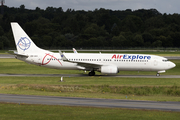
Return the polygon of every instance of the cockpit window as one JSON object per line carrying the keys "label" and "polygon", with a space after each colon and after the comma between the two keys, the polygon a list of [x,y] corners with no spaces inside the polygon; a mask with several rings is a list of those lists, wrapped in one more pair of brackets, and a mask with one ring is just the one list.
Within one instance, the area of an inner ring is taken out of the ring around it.
{"label": "cockpit window", "polygon": [[169,59],[165,59],[161,61],[166,62],[169,61],[167,60]]}

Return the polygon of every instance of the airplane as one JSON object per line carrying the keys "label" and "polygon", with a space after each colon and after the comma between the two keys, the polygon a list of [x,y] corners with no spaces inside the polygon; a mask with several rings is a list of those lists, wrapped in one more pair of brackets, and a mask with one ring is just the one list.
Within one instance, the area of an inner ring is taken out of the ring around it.
{"label": "airplane", "polygon": [[118,71],[157,71],[157,72],[156,76],[160,76],[160,73],[162,73],[169,69],[173,68],[176,66],[174,63],[163,57],[155,55],[139,54],[125,54],[121,53],[117,54],[117,53],[113,54],[97,53],[82,53],[74,54],[78,52],[72,53],[62,53],[59,49],[59,53],[55,53],[47,50],[42,49],[36,46],[34,42],[31,39],[25,32],[17,22],[12,22],[11,25],[14,38],[17,50],[18,51],[13,53],[15,54],[17,59],[24,61],[28,63],[50,68],[68,70],[80,70],[89,71],[89,76],[93,76],[95,75],[95,71],[101,72],[103,74],[116,74],[120,72]]}

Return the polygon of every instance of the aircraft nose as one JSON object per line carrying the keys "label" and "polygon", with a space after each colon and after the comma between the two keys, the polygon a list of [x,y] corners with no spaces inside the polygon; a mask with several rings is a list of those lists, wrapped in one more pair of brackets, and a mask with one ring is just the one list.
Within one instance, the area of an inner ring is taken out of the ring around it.
{"label": "aircraft nose", "polygon": [[177,65],[172,62],[170,62],[169,65],[169,67],[173,68]]}
{"label": "aircraft nose", "polygon": [[175,67],[177,65],[173,63],[173,67]]}

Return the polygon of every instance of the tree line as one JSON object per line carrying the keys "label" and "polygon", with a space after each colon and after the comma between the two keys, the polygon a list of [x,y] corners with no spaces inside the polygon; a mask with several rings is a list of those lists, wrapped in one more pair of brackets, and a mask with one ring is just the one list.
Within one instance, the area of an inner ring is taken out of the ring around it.
{"label": "tree line", "polygon": [[22,5],[18,8],[4,6],[4,14],[0,16],[0,49],[4,49],[15,48],[15,45],[11,29],[10,22],[18,22],[27,33],[32,39],[39,47],[48,49],[59,48],[73,48],[71,47],[80,48],[108,48],[119,49],[140,47],[147,48],[151,48],[162,47],[166,48],[171,47],[180,47],[180,14],[162,14],[155,9],[141,9],[132,11],[131,9],[123,10],[111,10],[102,8],[91,11],[87,11],[81,10],[76,11],[72,9],[67,9],[65,12],[61,7],[57,8],[51,7],[47,7],[45,10],[38,7],[37,6],[34,10],[26,9],[24,5]]}

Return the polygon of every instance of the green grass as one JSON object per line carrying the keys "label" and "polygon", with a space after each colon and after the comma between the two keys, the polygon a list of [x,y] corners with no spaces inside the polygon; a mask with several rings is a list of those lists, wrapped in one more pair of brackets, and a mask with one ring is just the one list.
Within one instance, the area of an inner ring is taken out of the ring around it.
{"label": "green grass", "polygon": [[100,85],[119,86],[171,86],[175,85],[180,86],[180,78],[128,78],[110,77],[64,77],[64,82],[60,82],[60,79],[62,78],[56,77],[0,77],[0,84],[33,84],[52,85]]}
{"label": "green grass", "polygon": [[[180,79],[178,78],[122,78],[118,78],[112,77],[111,79],[108,77],[64,77],[64,82],[60,82],[60,78],[58,77],[0,77],[0,91],[1,93],[10,94],[15,94],[38,95],[61,96],[92,98],[104,98],[119,99],[140,100],[163,101],[180,101]],[[125,97],[128,96],[127,98]]]}
{"label": "green grass", "polygon": [[10,51],[7,50],[0,50],[0,54],[6,54]]}
{"label": "green grass", "polygon": [[175,120],[180,118],[180,116],[179,112],[167,112],[163,111],[137,110],[128,109],[112,108],[104,108],[84,107],[75,107],[67,106],[41,105],[15,104],[9,104],[1,103],[0,106],[0,116],[1,120],[19,120],[23,119],[24,120],[40,120],[38,119],[45,120],[85,120],[83,119],[90,120],[102,120],[106,119],[111,120],[111,119],[116,120],[128,120],[130,119],[137,120],[141,119],[146,120],[163,120],[161,119],[167,120],[172,119],[170,120]]}

